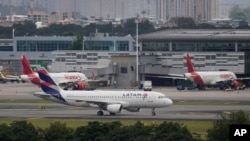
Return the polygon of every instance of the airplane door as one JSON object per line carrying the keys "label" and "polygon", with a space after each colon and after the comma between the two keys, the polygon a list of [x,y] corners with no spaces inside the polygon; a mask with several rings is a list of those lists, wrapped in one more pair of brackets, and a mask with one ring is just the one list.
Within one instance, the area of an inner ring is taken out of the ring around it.
{"label": "airplane door", "polygon": [[154,101],[152,97],[148,97],[147,100],[148,106],[150,106],[154,104]]}

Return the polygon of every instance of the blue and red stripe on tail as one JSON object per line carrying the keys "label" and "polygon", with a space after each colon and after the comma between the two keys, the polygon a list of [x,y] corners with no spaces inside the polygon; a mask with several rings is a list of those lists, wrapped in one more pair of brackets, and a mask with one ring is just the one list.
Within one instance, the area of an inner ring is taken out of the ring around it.
{"label": "blue and red stripe on tail", "polygon": [[50,76],[46,69],[42,68],[38,70],[38,72],[40,80],[40,85],[42,89],[45,93],[50,95],[59,100],[62,102],[66,102],[65,100],[62,96],[60,92],[60,88],[59,87],[55,82]]}

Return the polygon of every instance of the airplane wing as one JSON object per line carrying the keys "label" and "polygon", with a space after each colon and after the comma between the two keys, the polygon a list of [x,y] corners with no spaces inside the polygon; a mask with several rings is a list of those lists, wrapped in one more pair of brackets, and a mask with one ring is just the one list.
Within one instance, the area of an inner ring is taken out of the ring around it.
{"label": "airplane wing", "polygon": [[243,80],[250,79],[250,77],[246,77],[242,78],[237,78],[237,80]]}
{"label": "airplane wing", "polygon": [[165,78],[176,79],[180,79],[187,80],[187,78],[182,75],[175,74],[177,75],[173,74],[174,75],[170,74],[168,75],[164,76],[166,75],[162,76],[152,76],[154,75],[150,76],[152,75],[149,76],[149,75],[145,77],[150,77],[161,78]]}

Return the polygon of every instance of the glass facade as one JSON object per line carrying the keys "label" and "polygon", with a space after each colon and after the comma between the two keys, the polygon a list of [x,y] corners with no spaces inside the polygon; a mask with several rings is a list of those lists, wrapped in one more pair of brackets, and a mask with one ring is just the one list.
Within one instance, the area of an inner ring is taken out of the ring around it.
{"label": "glass facade", "polygon": [[154,42],[146,42],[148,41],[142,43],[142,51],[169,51],[169,42],[158,42],[152,41]]}
{"label": "glass facade", "polygon": [[116,45],[117,47],[117,51],[129,51],[129,41],[117,41]]}
{"label": "glass facade", "polygon": [[94,40],[92,41],[84,41],[84,50],[89,51],[129,51],[129,41],[100,41]]}
{"label": "glass facade", "polygon": [[114,50],[114,42],[110,41],[84,41],[84,50],[89,51],[110,51]]}
{"label": "glass facade", "polygon": [[28,40],[18,40],[17,43],[17,51],[47,51],[64,50],[70,50],[71,44],[72,46],[72,41],[55,41],[49,40],[51,41],[46,40],[42,41]]}
{"label": "glass facade", "polygon": [[215,52],[220,51],[224,52],[225,51],[230,52],[234,52],[235,50],[235,43],[231,41],[190,41],[192,42],[188,41],[184,42],[185,41],[181,42],[173,42],[172,45],[172,51],[182,51],[180,52],[187,51],[204,51]]}
{"label": "glass facade", "polygon": [[13,51],[13,46],[0,46],[0,51]]}
{"label": "glass facade", "polygon": [[245,40],[245,42],[241,41],[242,42],[238,42],[238,51],[250,52],[250,41],[246,42]]}
{"label": "glass facade", "polygon": [[163,42],[151,41],[153,42],[146,41],[142,41],[142,51],[170,51],[181,52],[185,51],[194,52],[206,51],[211,52],[235,52],[237,49],[237,45],[238,47],[238,51],[250,51],[250,41],[248,42],[242,42],[236,43],[233,41],[175,41]]}

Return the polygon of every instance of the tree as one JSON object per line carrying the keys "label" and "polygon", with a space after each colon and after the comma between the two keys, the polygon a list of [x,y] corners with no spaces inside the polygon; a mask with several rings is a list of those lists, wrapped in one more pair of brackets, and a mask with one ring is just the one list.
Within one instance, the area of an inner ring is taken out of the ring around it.
{"label": "tree", "polygon": [[155,135],[153,139],[152,140],[169,141],[192,141],[194,140],[191,133],[190,133],[186,127],[179,123],[175,122],[164,122],[158,126],[155,127],[154,132],[155,130]]}
{"label": "tree", "polygon": [[250,22],[250,7],[248,7],[243,10],[247,18],[247,21]]}
{"label": "tree", "polygon": [[83,36],[77,36],[77,38],[73,43],[71,47],[72,50],[82,50],[83,48]]}
{"label": "tree", "polygon": [[24,23],[18,23],[13,25],[13,27],[15,30],[15,35],[18,36],[28,36],[35,35],[36,31],[36,26],[33,22],[29,21],[25,21]]}
{"label": "tree", "polygon": [[41,128],[39,132],[40,138],[44,138],[45,141],[69,141],[73,140],[74,137],[73,136],[74,130],[71,128],[67,127],[65,123],[55,122],[56,123],[51,123],[49,127],[49,128],[44,129],[43,131]]}
{"label": "tree", "polygon": [[[128,35],[129,34],[134,36],[136,33],[136,27],[135,18],[130,18],[132,19],[129,19],[125,22],[123,24],[123,33],[124,35]],[[142,34],[151,32],[155,31],[154,26],[146,19],[141,19],[139,23],[138,24],[138,30],[139,34]]]}
{"label": "tree", "polygon": [[10,128],[9,126],[5,124],[1,124],[0,127],[0,140],[3,141],[7,141],[11,140],[11,135],[10,137],[11,133]]}
{"label": "tree", "polygon": [[38,133],[36,129],[31,123],[27,123],[27,121],[15,121],[10,124],[10,132],[9,136],[10,136],[12,141],[37,141],[38,137]]}
{"label": "tree", "polygon": [[241,20],[246,21],[247,19],[246,15],[243,10],[244,9],[239,8],[239,6],[234,6],[230,12],[229,17],[233,19]]}
{"label": "tree", "polygon": [[197,27],[197,29],[215,29],[217,28],[213,25],[206,23],[201,23],[203,24],[198,24]]}
{"label": "tree", "polygon": [[193,19],[194,18],[188,17],[173,17],[175,18],[171,18],[170,21],[171,22],[176,24],[177,26],[177,28],[190,29],[192,29],[196,27],[196,25]]}
{"label": "tree", "polygon": [[208,137],[208,141],[225,141],[229,140],[229,126],[235,124],[250,124],[249,115],[243,111],[239,111],[237,112],[233,112],[233,113],[229,115],[225,114],[224,113],[220,115],[221,119],[219,120],[214,121],[213,126],[212,128],[207,131]]}
{"label": "tree", "polygon": [[90,122],[89,121],[88,126],[82,127],[77,128],[75,134],[76,140],[78,141],[79,139],[79,141],[83,140],[88,141],[102,141],[102,139],[106,134],[107,136],[109,132],[109,128],[104,124],[100,122],[96,121],[92,122]]}
{"label": "tree", "polygon": [[139,121],[137,122],[133,125],[128,127],[124,127],[124,132],[126,136],[127,140],[132,141],[150,141],[153,139],[151,138],[152,132],[152,127],[150,126],[146,126],[141,122]]}

